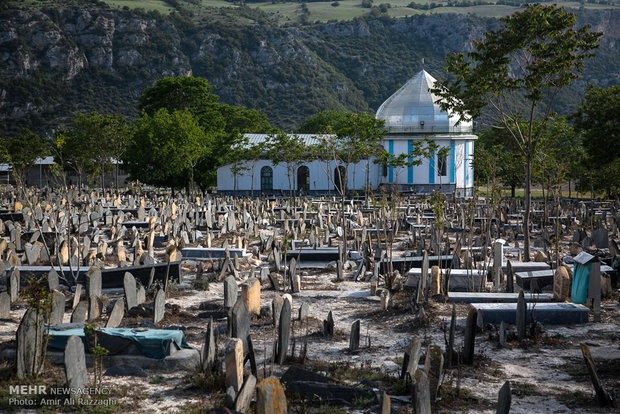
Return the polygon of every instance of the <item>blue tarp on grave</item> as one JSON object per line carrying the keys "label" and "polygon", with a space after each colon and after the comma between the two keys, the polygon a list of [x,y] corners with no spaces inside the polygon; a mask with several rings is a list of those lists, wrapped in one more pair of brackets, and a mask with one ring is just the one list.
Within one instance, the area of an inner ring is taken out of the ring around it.
{"label": "blue tarp on grave", "polygon": [[[110,336],[117,337],[130,342],[145,356],[157,359],[163,359],[170,354],[170,347],[173,341],[180,349],[192,349],[186,342],[183,331],[179,330],[174,330],[152,329],[142,331],[138,331],[128,328],[100,328],[100,332]],[[49,336],[49,347],[64,351],[68,339],[73,335],[79,336],[86,345],[86,340],[83,328],[76,328],[64,330],[56,330],[50,327]]]}

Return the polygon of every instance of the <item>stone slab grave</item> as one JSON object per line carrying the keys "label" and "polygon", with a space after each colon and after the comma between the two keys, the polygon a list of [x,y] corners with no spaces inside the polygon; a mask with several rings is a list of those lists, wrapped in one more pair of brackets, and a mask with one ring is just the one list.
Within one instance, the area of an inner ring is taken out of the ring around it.
{"label": "stone slab grave", "polygon": [[[532,322],[532,311],[533,317],[536,321],[544,324],[559,325],[582,324],[588,322],[589,308],[582,305],[567,303],[527,303],[527,313],[528,322]],[[471,307],[477,310],[479,315],[481,315],[483,323],[501,324],[501,322],[515,324],[516,320],[517,303],[472,303]]]}
{"label": "stone slab grave", "polygon": [[136,229],[144,231],[149,229],[151,224],[147,221],[127,221],[122,223],[122,225],[126,227],[128,229],[135,227]]}
{"label": "stone slab grave", "polygon": [[169,267],[167,262],[145,265],[121,267],[117,268],[108,268],[102,269],[102,288],[122,288],[124,285],[124,276],[126,272],[131,273],[137,281],[138,279],[142,285],[148,287],[149,285],[152,269],[154,269],[154,274],[152,282],[159,281],[164,284],[167,273],[169,279],[178,280],[181,273],[181,261],[170,262]]}
{"label": "stone slab grave", "polygon": [[[518,293],[507,293],[499,292],[501,293],[494,292],[490,293],[482,292],[448,292],[448,301],[452,303],[516,303],[518,298]],[[540,303],[541,302],[552,302],[553,298],[553,294],[545,294],[525,293],[525,298],[526,302]]]}
{"label": "stone slab grave", "polygon": [[[212,260],[222,260],[226,258],[226,248],[193,248],[183,248],[181,252],[182,258],[184,260]],[[239,259],[245,257],[249,255],[245,249],[229,248],[230,256],[232,259],[236,254]]]}
{"label": "stone slab grave", "polygon": [[523,272],[515,272],[515,281],[518,286],[525,290],[532,290],[536,285],[539,289],[548,288],[551,290],[553,286],[554,271],[550,269],[548,270],[542,270]]}
{"label": "stone slab grave", "polygon": [[[67,266],[38,266],[22,265],[16,267],[20,271],[20,275],[32,275],[36,278],[47,277],[50,271],[55,270],[58,275],[62,275],[62,272],[69,283],[75,284],[75,281],[72,276],[72,272],[78,276],[78,280],[82,280],[91,268],[88,266],[80,266],[79,268]],[[7,269],[7,277],[10,275],[14,267]]]}
{"label": "stone slab grave", "polygon": [[287,256],[290,258],[295,258],[298,267],[303,268],[322,267],[327,263],[339,260],[339,251],[338,247],[322,247],[318,248],[306,247],[302,247],[292,250],[287,250]]}
{"label": "stone slab grave", "polygon": [[[510,261],[513,273],[522,272],[531,272],[533,271],[548,270],[552,268],[549,264],[542,262],[534,262],[532,261],[528,262],[524,262]],[[502,263],[502,270],[504,274],[508,274],[508,266],[507,261]]]}
{"label": "stone slab grave", "polygon": [[[450,291],[472,291],[479,290],[480,286],[484,286],[485,278],[483,271],[477,270],[455,269],[450,269],[450,285],[449,287]],[[413,289],[417,288],[420,277],[422,273],[422,268],[411,268],[407,273],[408,278],[405,284],[405,288]],[[442,279],[446,277],[444,272]]]}
{"label": "stone slab grave", "polygon": [[[424,257],[422,256],[405,256],[401,257],[392,257],[393,270],[399,270],[400,274],[404,274],[413,268],[421,268]],[[433,266],[438,266],[441,268],[446,269],[451,267],[453,263],[453,255],[444,255],[440,256],[428,256],[429,268]],[[380,264],[380,272],[384,273],[387,269],[389,258],[385,257]]]}

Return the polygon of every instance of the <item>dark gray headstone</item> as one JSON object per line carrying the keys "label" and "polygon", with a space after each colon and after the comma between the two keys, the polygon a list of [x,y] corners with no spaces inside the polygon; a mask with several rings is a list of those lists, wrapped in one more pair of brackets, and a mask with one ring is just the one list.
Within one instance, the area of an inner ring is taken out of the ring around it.
{"label": "dark gray headstone", "polygon": [[608,232],[604,227],[603,229],[602,227],[597,229],[592,232],[592,240],[595,246],[600,249],[609,248],[609,237]]}
{"label": "dark gray headstone", "polygon": [[448,348],[446,353],[447,358],[447,362],[446,364],[448,368],[452,367],[452,361],[454,349],[455,330],[456,324],[456,308],[454,303],[452,307],[451,321],[450,326],[448,344]]}
{"label": "dark gray headstone", "polygon": [[115,301],[115,302],[107,322],[106,323],[106,328],[115,328],[119,327],[123,319],[125,310],[124,311],[125,306],[124,299],[121,297]]}
{"label": "dark gray headstone", "polygon": [[291,309],[291,305],[288,300],[284,300],[284,302],[280,316],[280,322],[278,328],[278,336],[276,354],[276,362],[279,364],[283,364],[286,358],[290,337]]}
{"label": "dark gray headstone", "polygon": [[520,290],[517,302],[516,315],[516,321],[517,335],[519,340],[523,340],[526,336],[527,322],[527,305],[525,301],[524,296],[523,290]]}
{"label": "dark gray headstone", "polygon": [[229,275],[224,280],[224,305],[226,308],[230,308],[234,306],[237,301],[238,291],[238,286],[236,281],[233,276]]}
{"label": "dark gray headstone", "polygon": [[165,292],[163,289],[159,289],[155,296],[154,303],[154,307],[153,322],[156,324],[160,322],[164,318],[165,312]]}
{"label": "dark gray headstone", "polygon": [[88,309],[88,321],[92,321],[100,317],[103,308],[101,300],[98,296],[94,295],[89,296]]}
{"label": "dark gray headstone", "polygon": [[504,347],[506,343],[506,330],[505,325],[503,320],[500,324],[498,335],[499,339],[499,343],[500,347]]}
{"label": "dark gray headstone", "polygon": [[443,369],[444,361],[442,352],[440,347],[436,345],[432,345],[429,349],[429,354],[427,355],[427,359],[429,362],[428,378],[430,387],[431,401],[435,401],[438,395],[438,391],[441,384],[442,377],[443,373]]}
{"label": "dark gray headstone", "polygon": [[466,326],[465,331],[465,336],[463,358],[463,362],[466,364],[472,364],[473,362],[475,343],[475,338],[477,326],[477,311],[475,308],[471,308],[468,313]]}
{"label": "dark gray headstone", "polygon": [[509,414],[510,410],[511,402],[511,393],[510,382],[506,381],[499,391],[498,400],[498,404],[496,414]]}
{"label": "dark gray headstone", "polygon": [[349,351],[351,352],[355,352],[360,349],[359,348],[360,336],[360,320],[357,320],[352,324],[351,329],[349,347]]}
{"label": "dark gray headstone", "polygon": [[334,321],[332,313],[332,311],[330,311],[326,320],[323,321],[323,335],[330,338],[333,337],[334,331]]}
{"label": "dark gray headstone", "polygon": [[80,337],[73,335],[68,339],[65,347],[64,356],[64,362],[66,378],[66,384],[68,388],[77,389],[82,389],[86,387],[88,383],[88,373],[86,367],[86,363],[84,345]]}
{"label": "dark gray headstone", "polygon": [[300,321],[304,321],[309,315],[309,307],[308,303],[304,302],[302,302],[300,307],[299,310],[299,315],[298,317]]}
{"label": "dark gray headstone", "polygon": [[243,300],[238,300],[230,311],[230,317],[229,324],[231,332],[230,337],[233,338],[237,338],[241,339],[243,343],[244,355],[246,355],[248,350],[247,344],[247,340],[250,330],[250,315],[247,306]]}
{"label": "dark gray headstone", "polygon": [[205,337],[205,341],[202,346],[201,351],[201,364],[202,372],[206,374],[213,372],[215,365],[217,351],[215,341],[215,336],[213,328],[213,321],[210,317]]}

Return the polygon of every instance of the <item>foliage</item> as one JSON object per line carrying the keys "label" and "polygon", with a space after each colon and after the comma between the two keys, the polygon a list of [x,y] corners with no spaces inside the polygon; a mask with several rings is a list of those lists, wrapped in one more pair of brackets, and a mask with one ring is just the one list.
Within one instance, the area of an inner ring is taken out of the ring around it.
{"label": "foliage", "polygon": [[35,351],[33,358],[36,363],[28,366],[33,366],[34,372],[28,373],[36,378],[42,370],[45,359],[49,337],[49,321],[52,308],[52,296],[47,287],[46,279],[43,277],[37,278],[29,277],[27,287],[23,289],[22,294],[26,301],[29,308],[35,310],[35,328],[36,332],[35,337],[37,340],[41,331],[43,330],[41,343],[35,343],[34,347]]}
{"label": "foliage", "polygon": [[8,162],[11,165],[14,176],[20,186],[24,185],[28,168],[34,166],[37,158],[43,158],[46,154],[46,148],[39,135],[26,128],[16,135],[2,140],[0,149]]}
{"label": "foliage", "polygon": [[620,86],[614,86],[606,89],[590,86],[582,103],[573,117],[576,130],[582,134],[584,151],[583,166],[587,173],[581,175],[581,187],[607,191],[608,198],[620,194],[620,127],[618,123],[618,115],[620,111]]}
{"label": "foliage", "polygon": [[98,333],[100,330],[97,326],[89,324],[84,325],[84,332],[85,336],[93,339],[93,345],[91,349],[91,353],[93,357],[94,374],[93,379],[94,384],[93,385],[95,388],[100,386],[102,380],[103,372],[103,357],[109,354],[109,350],[99,344]]}
{"label": "foliage", "polygon": [[[574,30],[576,16],[555,5],[537,5],[526,5],[525,10],[500,19],[504,25],[500,30],[486,32],[484,40],[473,43],[474,51],[466,53],[452,53],[448,55],[446,69],[454,78],[438,82],[432,92],[439,96],[441,109],[454,111],[459,114],[462,120],[480,116],[485,108],[489,109],[489,116],[508,132],[525,158],[525,201],[524,230],[525,234],[524,255],[528,259],[530,254],[529,233],[532,175],[532,164],[539,150],[546,125],[551,117],[554,100],[560,90],[571,84],[585,64],[586,59],[594,56],[592,50],[596,48],[601,34],[590,31],[589,26]],[[526,121],[526,129],[521,128],[520,121]]]}
{"label": "foliage", "polygon": [[331,131],[335,131],[342,127],[342,126],[346,121],[347,117],[345,112],[334,110],[326,110],[318,113],[305,120],[301,125],[298,130],[299,133],[307,133],[322,134]]}
{"label": "foliage", "polygon": [[163,108],[158,110],[151,116],[146,113],[136,122],[133,134],[133,139],[130,143],[124,157],[124,168],[129,172],[131,177],[148,184],[177,188],[190,185],[193,180],[193,171],[200,158],[204,156],[209,149],[211,143],[210,138],[200,126],[198,121],[189,110],[174,111],[170,113],[167,109]]}
{"label": "foliage", "polygon": [[295,186],[296,172],[300,164],[311,157],[311,151],[302,138],[295,134],[288,134],[284,132],[280,132],[271,136],[268,144],[267,157],[272,162],[274,166],[281,163],[286,165],[289,187],[289,194],[292,197]]}

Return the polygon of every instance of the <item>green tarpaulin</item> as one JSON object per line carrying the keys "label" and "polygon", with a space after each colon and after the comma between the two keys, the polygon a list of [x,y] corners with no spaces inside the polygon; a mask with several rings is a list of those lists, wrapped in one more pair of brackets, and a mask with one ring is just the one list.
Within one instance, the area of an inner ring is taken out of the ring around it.
{"label": "green tarpaulin", "polygon": [[[173,341],[180,349],[187,349],[192,348],[186,343],[183,331],[179,330],[165,330],[151,329],[142,331],[138,331],[128,328],[100,328],[98,331],[109,337],[100,341],[101,346],[113,342],[114,338],[118,338],[120,344],[119,349],[123,348],[122,344],[129,341],[145,356],[157,359],[164,359],[169,353],[170,346]],[[70,336],[75,335],[81,338],[86,346],[86,337],[83,328],[75,328],[64,330],[56,330],[50,328],[50,336],[48,346],[52,348],[64,351],[66,343]]]}

